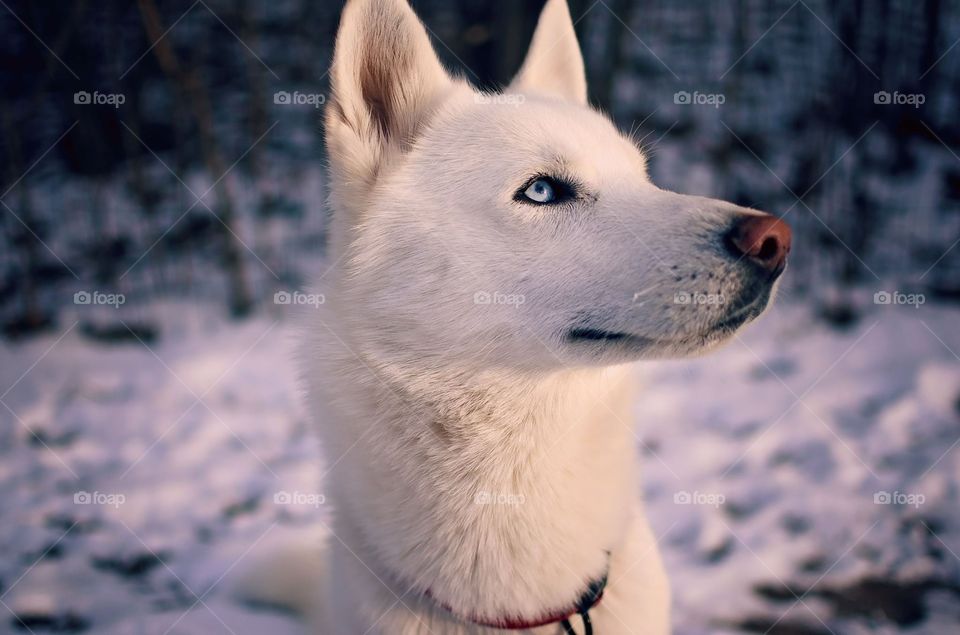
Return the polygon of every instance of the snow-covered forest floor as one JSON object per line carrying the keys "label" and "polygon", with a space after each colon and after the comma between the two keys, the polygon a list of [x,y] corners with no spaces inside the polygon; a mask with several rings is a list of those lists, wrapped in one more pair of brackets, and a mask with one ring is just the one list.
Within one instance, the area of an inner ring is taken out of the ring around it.
{"label": "snow-covered forest floor", "polygon": [[[644,491],[674,587],[676,631],[681,635],[734,632],[807,633],[950,633],[960,626],[960,522],[957,481],[960,458],[960,337],[958,308],[870,306],[858,322],[843,331],[827,326],[804,306],[786,301],[717,354],[702,359],[643,365],[637,369],[644,387],[637,405],[637,450],[644,455]],[[290,358],[291,324],[280,315],[261,314],[243,322],[225,322],[208,309],[171,303],[150,310],[164,326],[158,340],[109,345],[88,341],[68,316],[58,333],[2,346],[0,433],[0,632],[189,633],[301,633],[297,622],[285,615],[238,605],[227,593],[231,579],[261,546],[289,535],[314,533],[327,521],[321,449],[312,437]]]}
{"label": "snow-covered forest floor", "polygon": [[[290,359],[291,325],[271,298],[309,283],[325,253],[327,193],[319,98],[329,98],[328,69],[342,2],[36,2],[8,0],[0,11],[0,59],[6,60],[0,143],[5,170],[0,225],[0,330],[0,376],[0,634],[66,632],[109,634],[303,633],[291,616],[238,605],[226,593],[231,579],[269,542],[318,533],[332,511],[323,499],[325,463],[308,421]],[[657,1],[571,0],[591,86],[591,98],[643,147],[656,185],[781,213],[795,230],[788,297],[719,353],[698,360],[640,365],[635,424],[649,510],[673,584],[677,635],[769,634],[960,633],[960,249],[959,4],[934,0],[839,3],[826,0]],[[506,85],[519,66],[541,3],[416,0],[440,55],[452,69],[487,87]],[[208,94],[212,125],[185,102],[183,80],[161,67],[157,42],[167,43]],[[921,308],[872,304],[880,282],[928,295]],[[79,103],[75,94],[96,91],[124,96],[123,107]],[[124,294],[120,308],[78,304],[77,294]],[[147,33],[145,7],[155,4],[161,39]],[[315,96],[314,104],[281,103],[279,91]],[[684,94],[723,98],[723,106],[678,99]],[[238,304],[253,317],[232,321],[223,316]],[[224,169],[208,164],[215,145]]]}

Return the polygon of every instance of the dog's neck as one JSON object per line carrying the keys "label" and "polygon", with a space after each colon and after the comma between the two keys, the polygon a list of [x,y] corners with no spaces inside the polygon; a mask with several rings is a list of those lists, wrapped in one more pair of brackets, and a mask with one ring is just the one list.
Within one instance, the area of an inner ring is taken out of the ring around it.
{"label": "dog's neck", "polygon": [[634,507],[636,483],[627,368],[561,370],[547,373],[412,368],[371,359],[343,332],[325,343],[330,350],[341,350],[327,370],[348,378],[346,393],[328,394],[321,398],[339,404],[324,423],[323,435],[332,452],[348,451],[327,476],[341,522],[364,538],[354,546],[376,545],[375,553],[367,553],[402,585],[428,594],[460,616],[536,616],[574,603],[589,583],[605,573],[609,553],[622,539]]}

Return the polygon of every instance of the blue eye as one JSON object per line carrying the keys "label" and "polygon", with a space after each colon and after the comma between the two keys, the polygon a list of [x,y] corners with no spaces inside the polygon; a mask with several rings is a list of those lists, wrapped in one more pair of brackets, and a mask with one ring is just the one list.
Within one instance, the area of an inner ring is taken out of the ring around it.
{"label": "blue eye", "polygon": [[578,186],[570,181],[545,175],[533,176],[515,192],[514,198],[517,202],[539,206],[558,205],[579,199]]}
{"label": "blue eye", "polygon": [[557,197],[555,189],[552,183],[547,179],[543,178],[539,178],[529,185],[523,193],[524,196],[531,201],[538,204],[547,204],[555,201]]}

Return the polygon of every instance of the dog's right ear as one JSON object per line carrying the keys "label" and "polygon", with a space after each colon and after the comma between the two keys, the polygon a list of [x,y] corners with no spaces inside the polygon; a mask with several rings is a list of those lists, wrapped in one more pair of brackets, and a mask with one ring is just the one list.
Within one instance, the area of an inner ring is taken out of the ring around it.
{"label": "dog's right ear", "polygon": [[354,203],[370,189],[386,163],[408,149],[438,104],[454,84],[435,54],[425,29],[406,0],[349,0],[342,14],[331,72],[332,97],[327,105],[325,127],[327,148],[336,183],[350,191],[337,193],[339,197],[349,196]]}
{"label": "dog's right ear", "polygon": [[587,104],[587,85],[583,59],[568,5],[566,0],[547,0],[540,17],[526,58],[517,76],[509,88],[518,92],[536,92],[583,105]]}

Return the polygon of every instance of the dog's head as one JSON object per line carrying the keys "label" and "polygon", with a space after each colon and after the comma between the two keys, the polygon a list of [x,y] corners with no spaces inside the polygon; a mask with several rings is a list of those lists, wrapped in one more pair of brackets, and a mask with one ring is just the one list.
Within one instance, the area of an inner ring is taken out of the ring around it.
{"label": "dog's head", "polygon": [[767,308],[784,267],[791,237],[787,224],[770,216],[712,199],[681,195],[659,189],[648,178],[644,154],[604,116],[589,107],[582,58],[565,0],[548,0],[527,57],[516,79],[500,94],[485,94],[447,73],[436,57],[426,31],[405,0],[350,0],[343,14],[332,71],[332,96],[326,114],[326,136],[332,172],[332,258],[342,263],[337,285],[337,311],[377,349],[432,360],[457,359],[492,365],[549,367],[558,365],[603,364],[697,353],[725,340]]}

